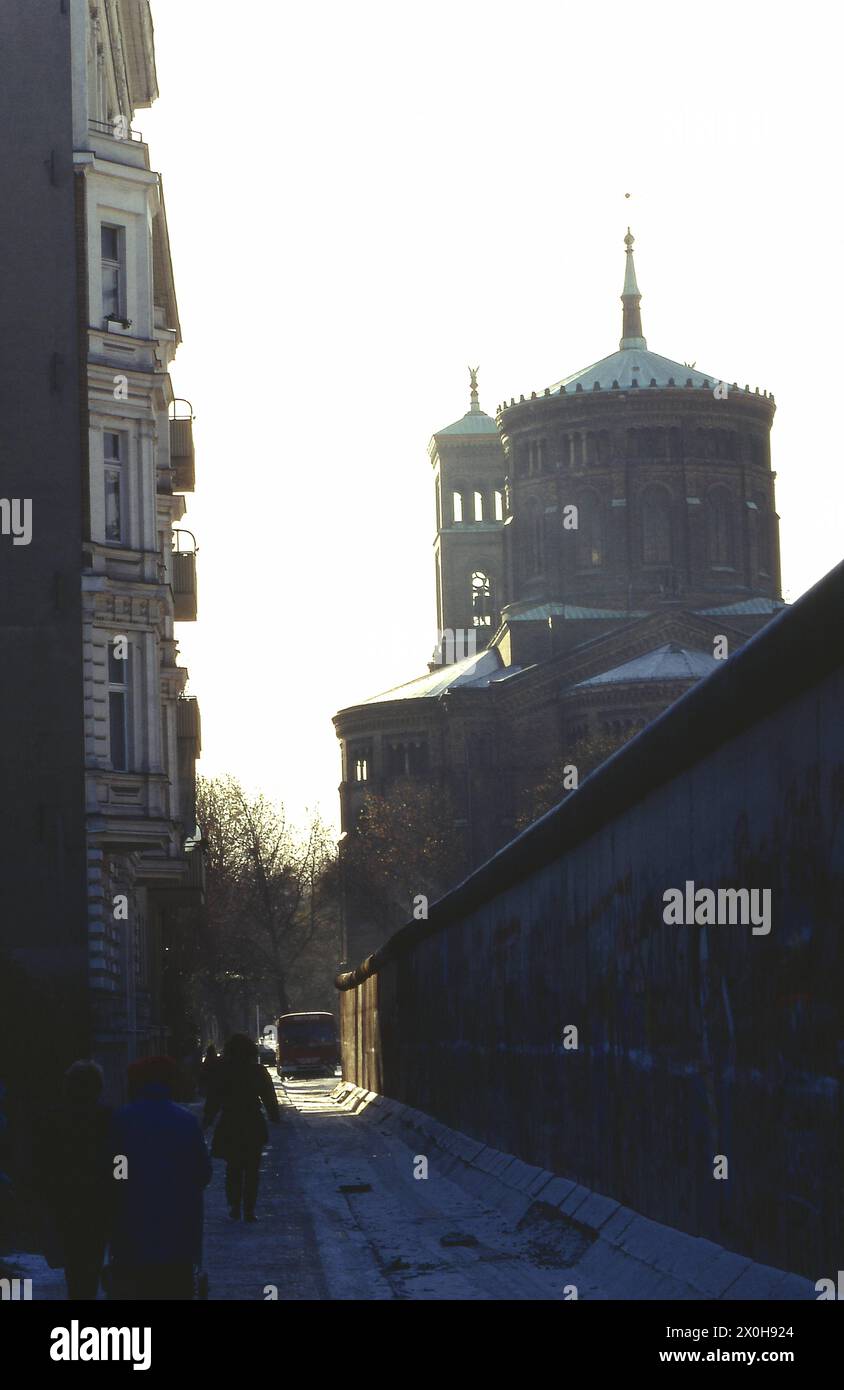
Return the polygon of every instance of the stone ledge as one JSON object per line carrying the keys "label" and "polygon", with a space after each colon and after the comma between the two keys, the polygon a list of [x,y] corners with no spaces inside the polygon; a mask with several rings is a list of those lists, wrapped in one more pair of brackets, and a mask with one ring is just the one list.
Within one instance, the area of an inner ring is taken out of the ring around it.
{"label": "stone ledge", "polygon": [[386,1122],[425,1141],[441,1155],[434,1170],[517,1223],[534,1205],[554,1205],[567,1220],[594,1236],[589,1248],[567,1275],[570,1281],[601,1290],[600,1297],[637,1300],[814,1301],[818,1297],[811,1281],[797,1274],[756,1263],[709,1240],[668,1227],[619,1204],[615,1199],[483,1144],[402,1103],[343,1082],[330,1095],[338,1106],[386,1128]]}

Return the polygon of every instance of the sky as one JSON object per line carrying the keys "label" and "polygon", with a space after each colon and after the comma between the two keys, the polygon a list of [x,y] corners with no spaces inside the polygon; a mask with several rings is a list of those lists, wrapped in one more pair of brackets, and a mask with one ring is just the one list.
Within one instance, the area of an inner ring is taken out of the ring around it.
{"label": "sky", "polygon": [[724,379],[773,391],[778,405],[772,439],[785,597],[793,601],[842,558],[844,505],[839,419],[842,304],[840,21],[826,2],[789,6],[740,0],[729,8],[455,0],[302,4],[257,0],[240,9],[220,0],[152,0],[160,99],[134,119],[163,178],[184,343],[172,370],[175,392],[193,402],[198,482],[184,521],[198,539],[199,623],[177,628],[202,714],[204,775],[232,773],[303,820],[312,808],[338,823],[339,749],[331,721],[337,710],[424,672],[436,638],[430,436],[469,409],[467,364],[480,364],[480,404],[492,415],[503,398],[539,390],[618,348],[626,229],[632,226],[648,348]]}

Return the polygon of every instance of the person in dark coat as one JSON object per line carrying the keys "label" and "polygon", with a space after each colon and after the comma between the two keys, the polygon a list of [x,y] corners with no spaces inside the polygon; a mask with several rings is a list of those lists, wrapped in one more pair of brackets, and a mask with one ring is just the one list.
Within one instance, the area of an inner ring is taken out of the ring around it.
{"label": "person in dark coat", "polygon": [[47,1255],[54,1267],[64,1266],[68,1300],[93,1300],[97,1298],[108,1232],[110,1190],[112,1174],[108,1141],[111,1110],[102,1104],[103,1072],[93,1060],[77,1060],[65,1073],[62,1100],[40,1154],[38,1179],[50,1220],[51,1249]]}
{"label": "person in dark coat", "polygon": [[214,1043],[209,1043],[201,1063],[199,1088],[202,1094],[207,1098],[212,1091],[215,1074],[220,1062]]}
{"label": "person in dark coat", "polygon": [[118,1300],[188,1300],[194,1296],[194,1271],[201,1261],[203,1220],[203,1192],[213,1172],[198,1120],[170,1098],[177,1078],[177,1064],[168,1056],[143,1059],[129,1067],[129,1104],[115,1114],[109,1137],[116,1175],[113,1183],[114,1205],[108,1287],[109,1297]]}
{"label": "person in dark coat", "polygon": [[264,1114],[274,1123],[278,1123],[279,1109],[272,1080],[266,1068],[258,1063],[257,1046],[245,1035],[233,1035],[228,1041],[215,1073],[213,1087],[206,1102],[203,1123],[207,1127],[220,1115],[213,1139],[211,1154],[226,1161],[226,1194],[232,1219],[240,1219],[242,1209],[244,1221],[254,1222],[261,1153],[269,1137]]}

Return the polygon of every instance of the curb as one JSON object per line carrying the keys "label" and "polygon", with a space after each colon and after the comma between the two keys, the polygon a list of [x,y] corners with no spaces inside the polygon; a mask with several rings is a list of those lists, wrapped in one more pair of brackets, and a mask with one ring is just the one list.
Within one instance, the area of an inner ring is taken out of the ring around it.
{"label": "curb", "polygon": [[329,1097],[345,1112],[364,1115],[367,1120],[413,1146],[421,1139],[436,1150],[436,1173],[455,1182],[478,1199],[502,1212],[518,1224],[533,1206],[553,1207],[589,1240],[588,1248],[573,1269],[584,1285],[601,1289],[604,1298],[646,1300],[817,1301],[815,1285],[807,1278],[755,1262],[702,1237],[696,1237],[654,1221],[604,1195],[470,1138],[420,1111],[348,1082],[340,1082]]}

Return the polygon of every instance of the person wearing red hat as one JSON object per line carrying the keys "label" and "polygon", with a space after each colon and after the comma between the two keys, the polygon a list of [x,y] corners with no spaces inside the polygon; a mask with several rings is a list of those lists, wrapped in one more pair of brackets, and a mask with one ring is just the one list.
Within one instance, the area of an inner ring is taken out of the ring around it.
{"label": "person wearing red hat", "polygon": [[211,1163],[199,1123],[186,1109],[171,1100],[178,1077],[177,1063],[170,1057],[150,1057],[131,1064],[128,1074],[130,1102],[113,1117],[110,1139],[113,1168],[113,1213],[108,1281],[110,1299],[186,1300],[194,1297],[194,1275],[201,1258],[204,1189],[211,1177]]}

